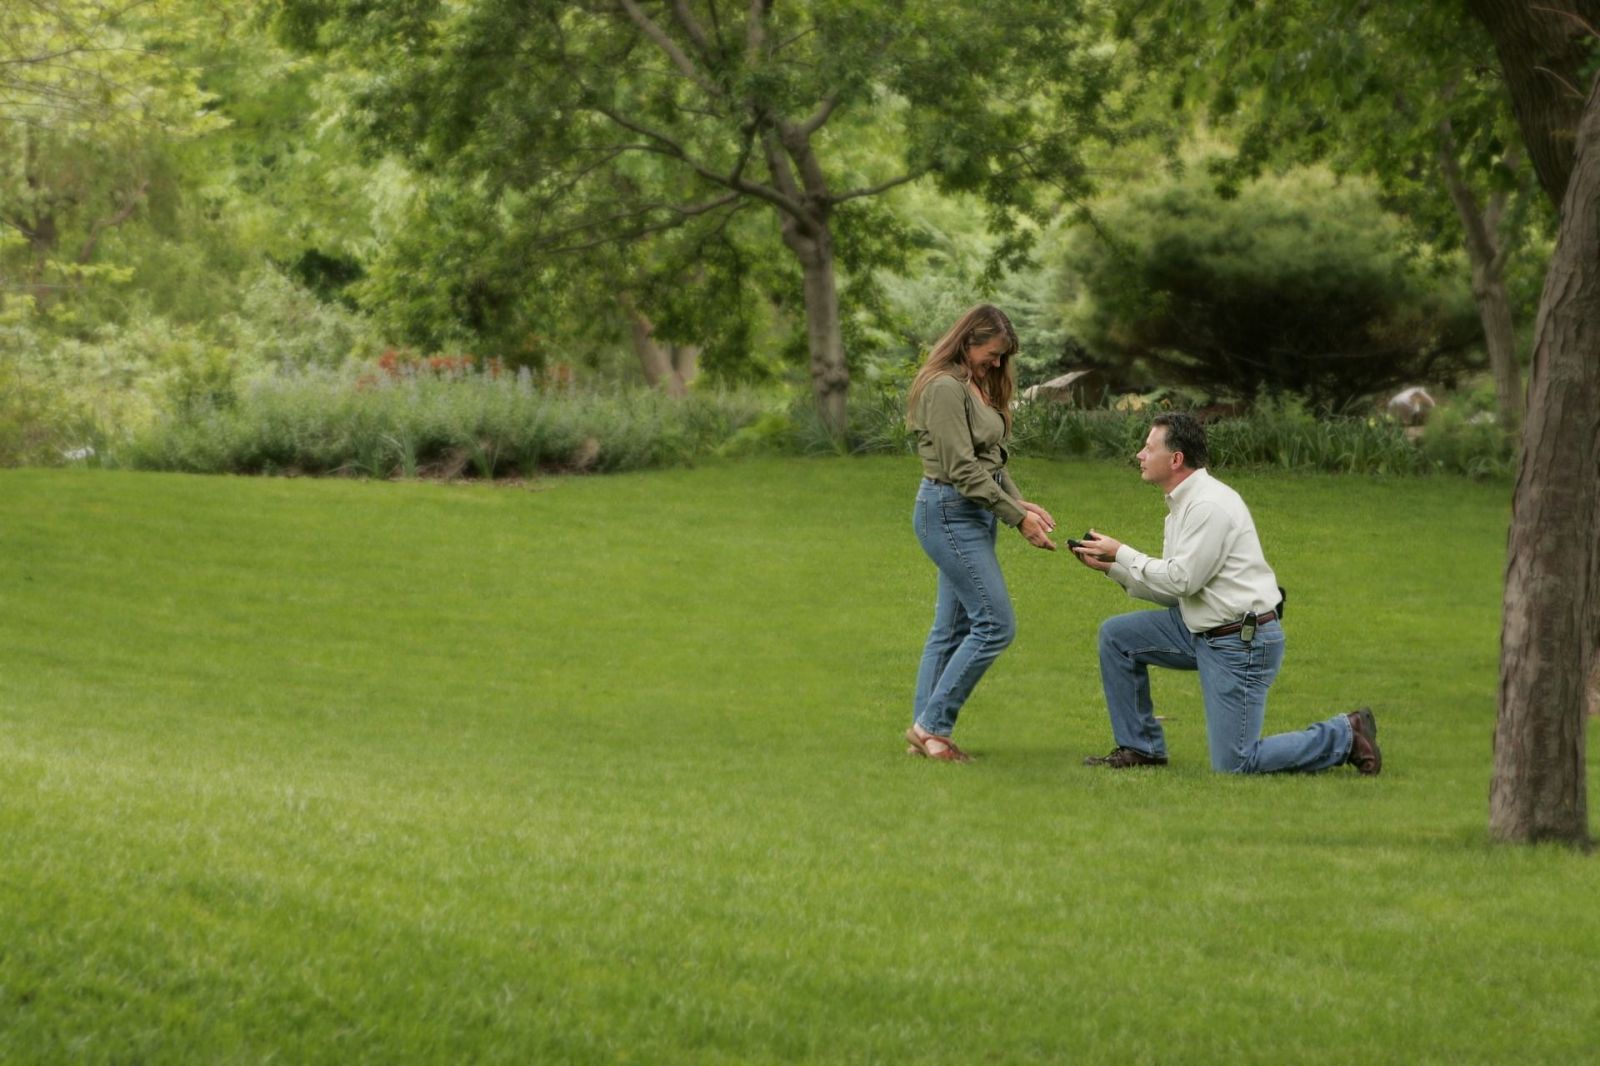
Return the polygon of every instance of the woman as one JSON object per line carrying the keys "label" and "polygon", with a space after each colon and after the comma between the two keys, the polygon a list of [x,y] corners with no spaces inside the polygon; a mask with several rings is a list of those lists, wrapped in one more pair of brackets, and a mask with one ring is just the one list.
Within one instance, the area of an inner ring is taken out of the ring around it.
{"label": "woman", "polygon": [[908,424],[915,432],[924,474],[913,514],[917,539],[939,570],[935,615],[917,676],[913,725],[904,733],[912,753],[943,761],[966,762],[971,758],[950,739],[960,710],[987,668],[1016,635],[1014,613],[995,553],[998,520],[1015,527],[1036,547],[1056,550],[1048,535],[1055,525],[1047,511],[1025,500],[1005,469],[1014,383],[1009,360],[1019,345],[1008,317],[995,306],[973,307],[935,344],[913,382],[908,396]]}

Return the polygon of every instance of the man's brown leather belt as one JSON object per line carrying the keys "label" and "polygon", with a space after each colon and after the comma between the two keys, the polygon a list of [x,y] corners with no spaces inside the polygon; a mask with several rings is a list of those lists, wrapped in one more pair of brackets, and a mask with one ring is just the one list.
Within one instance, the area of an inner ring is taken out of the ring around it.
{"label": "man's brown leather belt", "polygon": [[[1234,622],[1202,632],[1200,635],[1207,638],[1224,636],[1239,632],[1243,626],[1243,622]],[[1278,616],[1276,611],[1269,611],[1257,616],[1256,624],[1260,626],[1276,620]]]}

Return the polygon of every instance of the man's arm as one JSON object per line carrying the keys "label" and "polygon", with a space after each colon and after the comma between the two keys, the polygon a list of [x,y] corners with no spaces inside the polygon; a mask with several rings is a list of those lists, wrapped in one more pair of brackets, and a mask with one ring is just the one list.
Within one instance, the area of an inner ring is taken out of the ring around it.
{"label": "man's arm", "polygon": [[1153,558],[1125,544],[1119,546],[1115,553],[1115,561],[1127,570],[1131,580],[1155,593],[1174,598],[1171,602],[1194,595],[1217,575],[1222,567],[1233,532],[1232,525],[1227,515],[1213,503],[1196,503],[1186,514],[1172,544],[1165,545],[1166,558]]}
{"label": "man's arm", "polygon": [[1138,579],[1124,566],[1108,556],[1121,548],[1120,542],[1101,534],[1092,532],[1074,552],[1084,565],[1104,573],[1127,591],[1130,597],[1145,600],[1165,606],[1174,606],[1178,604],[1177,597],[1157,591]]}
{"label": "man's arm", "polygon": [[1106,572],[1109,577],[1123,587],[1130,597],[1144,600],[1164,606],[1178,606],[1179,596],[1157,590],[1138,577],[1120,562],[1112,562]]}

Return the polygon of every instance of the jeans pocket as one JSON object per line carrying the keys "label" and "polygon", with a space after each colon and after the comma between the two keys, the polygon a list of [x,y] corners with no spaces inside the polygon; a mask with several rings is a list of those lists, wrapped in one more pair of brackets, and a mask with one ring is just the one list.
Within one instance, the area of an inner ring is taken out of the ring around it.
{"label": "jeans pocket", "polygon": [[941,511],[947,520],[955,522],[982,522],[988,512],[982,505],[955,491],[952,491],[940,501]]}
{"label": "jeans pocket", "polygon": [[1239,667],[1248,666],[1252,659],[1252,650],[1258,646],[1254,642],[1246,643],[1236,633],[1222,636],[1202,638],[1206,644],[1217,657],[1230,664]]}

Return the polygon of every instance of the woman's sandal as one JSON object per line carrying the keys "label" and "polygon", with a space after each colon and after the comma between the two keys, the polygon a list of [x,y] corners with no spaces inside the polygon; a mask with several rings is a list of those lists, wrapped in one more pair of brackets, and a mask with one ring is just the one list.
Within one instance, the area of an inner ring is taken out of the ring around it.
{"label": "woman's sandal", "polygon": [[[914,725],[905,731],[905,738],[910,746],[907,751],[908,754],[919,754],[930,759],[963,763],[971,761],[971,757],[957,746],[950,737],[931,734],[919,734]],[[930,749],[929,743],[940,745],[937,750]]]}

